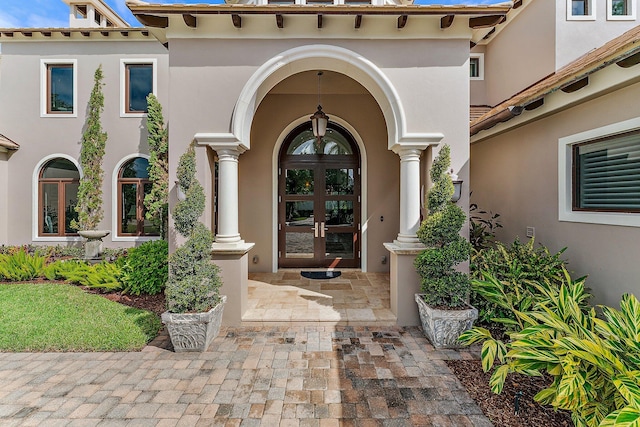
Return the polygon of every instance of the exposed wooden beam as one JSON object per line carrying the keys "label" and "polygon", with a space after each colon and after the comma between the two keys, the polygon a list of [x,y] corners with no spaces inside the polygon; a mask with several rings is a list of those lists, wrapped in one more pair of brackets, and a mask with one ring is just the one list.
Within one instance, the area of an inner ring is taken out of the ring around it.
{"label": "exposed wooden beam", "polygon": [[523,0],[518,0],[514,1],[513,5],[513,9],[516,9],[522,6],[523,2]]}
{"label": "exposed wooden beam", "polygon": [[127,37],[129,36],[129,32],[127,31],[122,31],[120,32],[123,37]]}
{"label": "exposed wooden beam", "polygon": [[276,19],[277,27],[281,29],[284,28],[283,14],[276,14]]}
{"label": "exposed wooden beam", "polygon": [[62,31],[63,36],[68,37],[70,37],[71,36],[71,32],[69,31]]}
{"label": "exposed wooden beam", "polygon": [[489,38],[489,37],[495,33],[496,29],[495,27],[491,29],[483,38],[483,40],[485,40]]}
{"label": "exposed wooden beam", "polygon": [[149,36],[149,32],[147,31],[142,31],[141,33],[144,37],[148,37]]}
{"label": "exposed wooden beam", "polygon": [[318,14],[317,17],[317,28],[320,29],[323,27],[323,16],[322,14]]}
{"label": "exposed wooden beam", "polygon": [[195,28],[197,27],[197,18],[193,15],[185,13],[182,16],[185,23],[188,27]]}
{"label": "exposed wooden beam", "polygon": [[452,24],[454,20],[455,16],[456,15],[447,15],[443,17],[442,16],[440,27],[443,29],[449,28]]}
{"label": "exposed wooden beam", "polygon": [[108,37],[110,34],[110,32],[106,31],[101,31],[101,34],[106,37]]}
{"label": "exposed wooden beam", "polygon": [[88,31],[81,31],[81,34],[86,37],[90,37],[90,32]]}
{"label": "exposed wooden beam", "polygon": [[355,19],[354,28],[357,29],[361,28],[362,22],[362,15],[356,15]]}
{"label": "exposed wooden beam", "polygon": [[21,34],[26,37],[32,37],[32,32],[25,31],[21,31]]}
{"label": "exposed wooden beam", "polygon": [[162,44],[167,50],[169,47],[169,42],[166,42]]}
{"label": "exposed wooden beam", "polygon": [[149,27],[162,28],[167,28],[169,23],[168,17],[166,17],[144,14],[137,14],[136,17],[142,24]]}
{"label": "exposed wooden beam", "polygon": [[585,77],[561,88],[562,91],[566,93],[572,93],[577,91],[585,87],[589,84],[589,76]]}
{"label": "exposed wooden beam", "polygon": [[406,24],[408,19],[408,15],[401,15],[398,19],[397,24],[397,28],[400,29],[404,28]]}
{"label": "exposed wooden beam", "polygon": [[476,45],[476,43],[472,41],[470,41],[470,49],[474,48]]}
{"label": "exposed wooden beam", "polygon": [[238,14],[232,14],[231,16],[234,27],[239,29],[240,28],[242,27],[242,19],[240,15]]}
{"label": "exposed wooden beam", "polygon": [[469,27],[473,29],[489,28],[502,23],[506,20],[506,15],[488,15],[490,16],[473,17],[469,19]]}
{"label": "exposed wooden beam", "polygon": [[640,63],[640,52],[638,52],[616,63],[619,66],[623,68],[629,68]]}
{"label": "exposed wooden beam", "polygon": [[7,37],[13,37],[14,35],[12,31],[7,31],[9,32],[2,32],[2,36]]}
{"label": "exposed wooden beam", "polygon": [[41,34],[46,37],[51,37],[52,34],[51,31],[41,31]]}
{"label": "exposed wooden beam", "polygon": [[528,104],[524,107],[526,109],[524,110],[530,111],[536,109],[540,107],[544,104],[544,98],[539,98],[539,99],[532,102]]}

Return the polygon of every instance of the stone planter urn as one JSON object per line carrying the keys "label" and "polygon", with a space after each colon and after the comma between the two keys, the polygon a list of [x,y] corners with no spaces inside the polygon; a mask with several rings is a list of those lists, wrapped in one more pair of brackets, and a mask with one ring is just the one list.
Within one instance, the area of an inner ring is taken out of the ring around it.
{"label": "stone planter urn", "polygon": [[469,305],[467,309],[455,309],[445,310],[433,308],[425,303],[422,294],[415,294],[415,299],[418,306],[423,331],[434,347],[438,349],[447,348],[459,348],[458,337],[465,331],[472,328],[474,322],[478,317],[478,310]]}
{"label": "stone planter urn", "polygon": [[102,255],[103,251],[103,243],[102,239],[110,234],[110,230],[81,230],[77,233],[82,237],[87,239],[85,246],[85,260],[89,261],[96,260],[100,259]]}
{"label": "stone planter urn", "polygon": [[166,326],[170,336],[175,352],[201,352],[206,351],[212,341],[219,333],[222,321],[223,312],[227,297],[223,295],[219,304],[207,312],[201,313],[178,313],[164,312],[161,317],[162,321]]}

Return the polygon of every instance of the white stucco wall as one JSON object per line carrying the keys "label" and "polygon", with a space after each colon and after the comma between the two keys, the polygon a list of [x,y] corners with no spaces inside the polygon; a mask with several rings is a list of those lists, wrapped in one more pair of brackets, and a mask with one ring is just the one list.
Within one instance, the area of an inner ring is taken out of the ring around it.
{"label": "white stucco wall", "polygon": [[492,106],[498,104],[551,73],[555,70],[555,46],[556,40],[554,18],[555,10],[554,3],[558,3],[562,0],[535,0],[528,3],[526,9],[513,18],[486,47],[485,59],[486,103]]}
{"label": "white stucco wall", "polygon": [[526,240],[526,227],[535,227],[536,242],[546,245],[553,253],[564,247],[568,248],[563,257],[569,260],[569,268],[575,277],[588,275],[587,284],[595,296],[595,302],[617,307],[622,293],[640,294],[640,266],[637,260],[640,237],[640,228],[635,227],[606,225],[558,221],[558,142],[560,138],[637,117],[640,97],[640,84],[636,83],[562,112],[477,143],[471,146],[472,165],[471,170],[473,201],[483,209],[499,213],[504,228],[499,230],[498,237],[502,242],[510,242],[517,237],[522,241]]}
{"label": "white stucco wall", "polygon": [[[19,143],[21,147],[8,161],[8,194],[0,200],[12,200],[12,205],[7,216],[9,225],[6,239],[9,244],[24,244],[32,242],[33,223],[32,218],[37,218],[32,208],[33,177],[36,166],[43,158],[55,154],[62,154],[78,160],[87,104],[92,87],[95,69],[101,64],[103,68],[105,104],[102,119],[103,130],[109,133],[103,167],[105,172],[103,188],[104,212],[105,218],[99,227],[111,230],[116,207],[112,205],[112,179],[114,167],[125,157],[137,153],[148,153],[146,125],[146,119],[142,117],[120,117],[120,59],[145,58],[157,60],[158,96],[168,114],[167,91],[168,56],[166,49],[155,40],[144,41],[115,42],[103,40],[90,42],[25,42],[3,43],[2,79],[0,86],[0,129],[13,140]],[[40,79],[41,59],[77,60],[77,117],[41,117]],[[116,230],[112,230],[112,235],[105,239],[105,246],[129,246],[134,242],[111,242]],[[64,243],[64,239],[55,239],[45,244]]]}

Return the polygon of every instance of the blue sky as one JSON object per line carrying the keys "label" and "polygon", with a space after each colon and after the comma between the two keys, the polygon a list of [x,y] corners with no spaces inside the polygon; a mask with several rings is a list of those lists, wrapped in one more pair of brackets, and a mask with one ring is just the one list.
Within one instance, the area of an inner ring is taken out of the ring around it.
{"label": "blue sky", "polygon": [[[37,28],[56,27],[64,27],[68,25],[68,17],[69,7],[61,0],[0,0],[0,28],[16,28],[33,27]],[[133,26],[140,26],[138,22],[131,14],[125,4],[125,0],[106,0],[112,9]],[[500,0],[416,0],[416,3],[425,4],[441,4],[445,5],[466,4],[490,4],[502,2]],[[219,3],[223,1],[209,0],[150,0],[149,3],[178,3],[187,4],[210,3]]]}

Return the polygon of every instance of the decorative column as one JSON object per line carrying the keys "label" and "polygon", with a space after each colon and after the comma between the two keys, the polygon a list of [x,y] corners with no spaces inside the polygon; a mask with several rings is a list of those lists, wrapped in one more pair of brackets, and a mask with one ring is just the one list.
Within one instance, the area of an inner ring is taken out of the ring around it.
{"label": "decorative column", "polygon": [[390,251],[390,309],[396,316],[398,326],[414,326],[420,324],[418,310],[413,296],[420,291],[420,279],[413,264],[416,257],[424,247],[417,238],[417,232],[420,225],[421,202],[420,167],[420,155],[429,145],[430,140],[423,143],[413,143],[397,144],[390,149],[400,156],[400,220],[398,238],[392,243],[384,243],[385,248]]}
{"label": "decorative column", "polygon": [[248,253],[253,247],[255,243],[246,243],[241,238],[239,231],[239,198],[238,194],[239,186],[238,161],[240,155],[248,149],[238,141],[229,141],[225,134],[221,139],[217,135],[203,134],[196,134],[195,139],[201,144],[210,146],[217,153],[218,161],[218,190],[217,194],[218,206],[218,230],[212,248],[212,259],[220,268],[222,283],[221,294],[228,296],[223,316],[223,324],[227,326],[237,326],[241,325],[243,315],[247,309],[248,289]]}
{"label": "decorative column", "polygon": [[218,156],[219,165],[218,174],[218,231],[215,238],[216,243],[221,244],[238,243],[242,243],[239,232],[238,221],[238,157],[244,151],[238,147],[230,148],[212,146]]}
{"label": "decorative column", "polygon": [[401,246],[412,246],[420,244],[416,234],[420,224],[420,202],[421,198],[420,189],[420,156],[424,148],[398,146],[393,151],[400,156],[400,228],[396,243]]}

